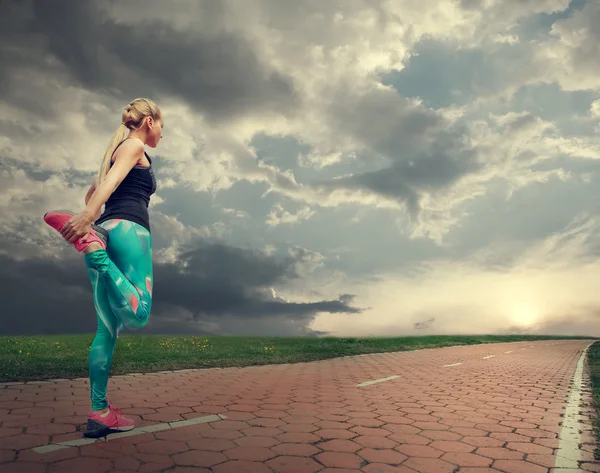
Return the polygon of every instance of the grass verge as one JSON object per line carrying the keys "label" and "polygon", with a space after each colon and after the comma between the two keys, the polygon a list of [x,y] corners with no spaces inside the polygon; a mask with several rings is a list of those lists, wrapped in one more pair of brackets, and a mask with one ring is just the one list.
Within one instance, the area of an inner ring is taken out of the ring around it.
{"label": "grass verge", "polygon": [[[125,374],[134,372],[141,373],[191,368],[236,367],[281,363],[306,362],[350,355],[402,351],[450,346],[522,341],[568,339],[588,339],[593,337],[530,336],[524,335],[496,336],[434,336],[389,338],[273,337],[183,336],[139,335],[123,334],[118,340],[113,358],[111,375]],[[0,337],[0,382],[42,380],[46,379],[88,377],[88,355],[94,334],[81,335]]]}
{"label": "grass verge", "polygon": [[600,460],[600,342],[596,342],[589,347],[586,359],[589,371],[591,388],[592,390],[592,405],[595,411],[595,414],[593,422],[593,427],[596,438],[596,444],[598,445],[594,452],[595,460]]}

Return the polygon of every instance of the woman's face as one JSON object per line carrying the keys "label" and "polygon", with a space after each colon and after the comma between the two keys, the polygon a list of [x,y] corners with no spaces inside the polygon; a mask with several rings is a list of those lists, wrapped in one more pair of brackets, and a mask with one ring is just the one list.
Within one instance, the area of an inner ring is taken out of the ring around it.
{"label": "woman's face", "polygon": [[148,123],[149,130],[147,142],[148,146],[153,147],[151,148],[156,148],[162,136],[163,123],[161,119],[157,120],[149,120]]}

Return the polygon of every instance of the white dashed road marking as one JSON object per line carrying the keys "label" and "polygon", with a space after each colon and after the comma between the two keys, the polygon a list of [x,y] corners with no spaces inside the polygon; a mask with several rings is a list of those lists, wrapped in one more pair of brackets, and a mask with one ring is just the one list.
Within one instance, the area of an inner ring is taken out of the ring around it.
{"label": "white dashed road marking", "polygon": [[228,417],[219,414],[199,417],[190,419],[157,424],[136,428],[130,431],[111,434],[109,436],[96,439],[83,438],[66,441],[54,444],[49,444],[33,448],[36,453],[42,454],[67,448],[80,446],[90,444],[97,442],[105,442],[124,437],[128,437],[153,432],[178,428],[203,423],[220,421]]}
{"label": "white dashed road marking", "polygon": [[395,379],[401,377],[399,376],[396,375],[388,377],[374,380],[364,382],[356,385],[357,387],[361,387],[379,383]]}
{"label": "white dashed road marking", "polygon": [[[444,367],[451,367],[461,365],[464,363],[452,363],[454,364],[448,364],[442,366]],[[494,357],[497,355],[489,355],[482,358],[483,359],[489,359]],[[513,353],[513,350],[509,350],[509,351],[504,352],[504,354],[508,354]],[[529,347],[524,347],[520,349],[523,350],[525,350]],[[531,346],[529,348],[533,347],[535,346]]]}

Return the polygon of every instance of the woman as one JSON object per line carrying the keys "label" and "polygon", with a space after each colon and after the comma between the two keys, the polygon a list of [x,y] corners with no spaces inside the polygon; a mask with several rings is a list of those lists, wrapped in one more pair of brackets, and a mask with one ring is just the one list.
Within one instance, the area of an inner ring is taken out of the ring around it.
{"label": "woman", "polygon": [[[92,286],[97,319],[97,331],[90,350],[89,359],[90,394],[92,409],[89,413],[85,436],[95,438],[117,431],[126,431],[134,428],[134,422],[126,417],[106,400],[107,385],[115,344],[122,327],[136,329],[145,326],[150,317],[153,281],[151,236],[148,212],[150,196],[157,190],[150,157],[145,153],[145,144],[155,149],[162,137],[163,124],[160,110],[153,101],[139,97],[127,106],[122,115],[122,124],[113,136],[106,151],[96,180],[91,186],[85,198],[86,208],[77,215],[63,211],[48,212],[44,217],[46,223],[60,232],[61,236],[83,254]],[[101,208],[105,203],[105,209],[99,219]]]}

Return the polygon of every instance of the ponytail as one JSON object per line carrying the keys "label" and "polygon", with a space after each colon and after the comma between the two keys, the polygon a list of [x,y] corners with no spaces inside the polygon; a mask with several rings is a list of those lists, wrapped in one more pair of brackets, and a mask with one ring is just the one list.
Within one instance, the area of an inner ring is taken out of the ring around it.
{"label": "ponytail", "polygon": [[96,183],[98,187],[102,182],[107,174],[109,169],[112,156],[114,152],[117,147],[126,137],[128,132],[128,128],[123,124],[121,124],[112,137],[106,150],[103,158],[101,164],[98,174]]}
{"label": "ponytail", "polygon": [[161,119],[161,112],[157,105],[150,99],[144,98],[137,98],[127,105],[122,114],[121,124],[113,135],[105,152],[97,177],[97,185],[100,185],[108,173],[112,156],[117,147],[126,137],[129,130],[139,129],[142,126],[144,118],[149,116],[156,120]]}

